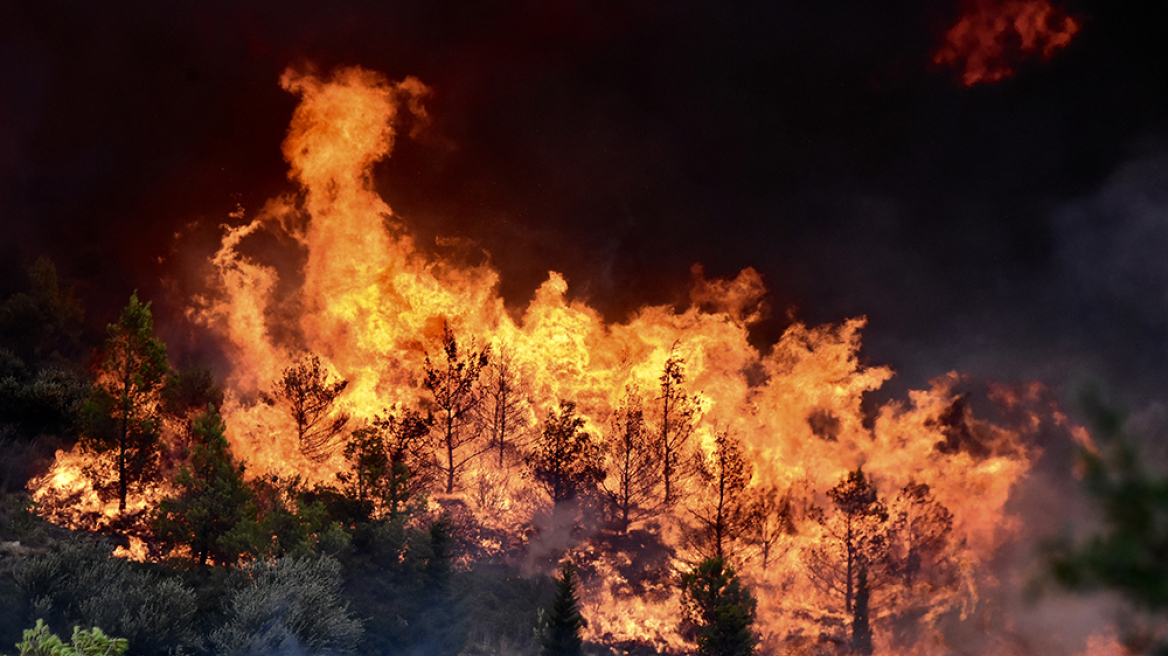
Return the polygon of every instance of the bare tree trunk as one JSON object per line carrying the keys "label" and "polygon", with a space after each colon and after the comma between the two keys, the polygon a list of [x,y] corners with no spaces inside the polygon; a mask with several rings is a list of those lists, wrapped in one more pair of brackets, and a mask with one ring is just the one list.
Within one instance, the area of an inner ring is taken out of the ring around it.
{"label": "bare tree trunk", "polygon": [[447,475],[446,494],[453,494],[455,478],[454,434],[453,417],[448,414],[446,425],[446,440],[448,464]]}
{"label": "bare tree trunk", "polygon": [[869,600],[870,594],[867,567],[861,563],[858,572],[858,577],[852,628],[852,651],[857,654],[869,656],[873,653],[872,634],[869,618]]}

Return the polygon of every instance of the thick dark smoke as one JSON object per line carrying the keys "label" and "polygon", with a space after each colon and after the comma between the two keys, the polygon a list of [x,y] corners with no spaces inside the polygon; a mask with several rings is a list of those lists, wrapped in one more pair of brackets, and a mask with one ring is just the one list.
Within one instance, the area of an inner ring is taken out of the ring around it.
{"label": "thick dark smoke", "polygon": [[867,314],[866,354],[900,372],[894,387],[915,387],[953,368],[1003,380],[1043,379],[1057,387],[1096,378],[1137,408],[1167,392],[1161,372],[1167,369],[1164,169],[1168,44],[1158,32],[1168,9],[1127,11],[1111,3],[1067,2],[1064,9],[1082,19],[1082,33],[1051,61],[1023,64],[1012,79],[967,90],[955,72],[929,63],[939,38],[959,13],[961,3],[840,1],[743,7],[697,2],[362,2],[335,4],[193,2],[88,4],[0,2],[0,293],[19,289],[24,266],[46,253],[78,287],[96,324],[107,322],[135,288],[154,300],[176,335],[183,333],[179,313],[222,224],[238,206],[254,214],[266,198],[290,189],[279,147],[296,99],[276,85],[285,66],[359,64],[395,79],[414,74],[435,90],[427,105],[434,124],[419,140],[403,142],[376,174],[385,199],[424,240],[466,238],[468,257],[489,257],[502,272],[504,296],[521,305],[550,268],[564,272],[576,292],[618,319],[641,304],[682,301],[693,262],[717,276],[756,266],[772,291],[773,316],[757,337],[771,342],[791,316],[817,323]]}

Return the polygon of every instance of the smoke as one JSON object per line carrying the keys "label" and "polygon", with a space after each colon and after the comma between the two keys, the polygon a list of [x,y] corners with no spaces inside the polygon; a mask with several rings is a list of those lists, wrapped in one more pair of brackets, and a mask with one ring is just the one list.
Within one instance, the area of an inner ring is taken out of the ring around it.
{"label": "smoke", "polygon": [[1136,322],[1138,328],[1159,332],[1168,327],[1168,258],[1164,257],[1168,243],[1168,155],[1160,153],[1125,164],[1117,170],[1097,193],[1062,208],[1055,214],[1055,225],[1059,235],[1058,260],[1074,286],[1078,299],[1083,305],[1102,309],[1111,307],[1117,313],[1103,319],[1108,323]]}
{"label": "smoke", "polygon": [[1055,237],[1055,270],[1051,280],[1059,285],[1071,324],[1067,332],[1078,337],[1089,348],[1091,372],[1125,396],[1119,402],[1139,406],[1166,393],[1162,375],[1168,363],[1168,257],[1168,154],[1158,153],[1136,159],[1118,168],[1097,192],[1060,207],[1053,215],[1052,224]]}

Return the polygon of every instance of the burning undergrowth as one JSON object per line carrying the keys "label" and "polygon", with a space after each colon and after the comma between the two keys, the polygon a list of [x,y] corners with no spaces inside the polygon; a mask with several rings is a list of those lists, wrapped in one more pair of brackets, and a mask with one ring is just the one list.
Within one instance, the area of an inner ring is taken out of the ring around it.
{"label": "burning undergrowth", "polygon": [[[595,308],[571,297],[566,279],[552,271],[524,309],[506,308],[490,265],[466,266],[425,253],[372,187],[371,166],[389,155],[401,123],[425,130],[425,86],[412,77],[395,84],[370,71],[350,67],[326,79],[289,70],[280,83],[301,98],[283,147],[299,192],[270,201],[252,220],[226,227],[208,290],[189,304],[188,319],[216,334],[231,364],[220,410],[231,451],[251,476],[340,489],[376,518],[448,516],[465,565],[501,561],[546,574],[569,553],[580,571],[587,639],[610,646],[679,653],[689,649],[678,629],[679,575],[710,554],[731,561],[758,597],[757,630],[769,650],[811,654],[854,648],[860,638],[879,653],[948,654],[948,628],[981,616],[980,601],[998,584],[993,560],[1024,531],[1009,502],[1036,462],[1036,435],[1068,428],[1037,387],[972,399],[963,392],[970,382],[955,374],[873,411],[863,402],[893,375],[889,368],[863,364],[859,355],[862,318],[820,328],[793,324],[768,352],[751,345],[749,330],[765,314],[763,281],[752,268],[727,281],[696,274],[689,307],[645,306],[624,323],[608,323]],[[89,451],[61,452],[51,473],[33,483],[35,497],[54,522],[111,530],[172,492],[161,484],[132,492],[125,512],[90,473],[102,469]],[[276,235],[304,268],[288,273],[248,248],[249,242]],[[128,555],[154,558],[137,542]],[[176,452],[183,431],[166,430]]]}

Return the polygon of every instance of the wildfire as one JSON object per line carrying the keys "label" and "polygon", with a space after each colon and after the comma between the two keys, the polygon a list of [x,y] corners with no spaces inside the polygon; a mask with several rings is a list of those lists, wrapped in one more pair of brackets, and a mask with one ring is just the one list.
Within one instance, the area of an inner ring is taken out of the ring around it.
{"label": "wildfire", "polygon": [[1049,0],[979,0],[946,32],[943,44],[934,56],[934,63],[964,69],[961,80],[965,86],[995,82],[1014,74],[1013,65],[1018,60],[1036,55],[1047,61],[1058,51],[1066,47],[1082,27],[1078,21],[1050,4]]}
{"label": "wildfire", "polygon": [[[860,364],[861,318],[823,328],[792,325],[768,353],[751,346],[748,328],[762,316],[763,280],[748,268],[731,280],[708,280],[696,268],[691,307],[644,306],[627,323],[607,323],[596,309],[569,297],[567,280],[552,271],[522,313],[507,312],[490,266],[470,267],[425,254],[372,186],[371,166],[391,153],[398,125],[408,119],[424,130],[426,87],[412,77],[395,84],[370,71],[349,67],[325,79],[289,70],[280,84],[301,98],[283,148],[301,192],[270,201],[249,223],[228,228],[214,259],[212,289],[193,304],[187,316],[218,334],[232,363],[222,412],[233,451],[254,477],[271,473],[332,485],[346,465],[340,450],[308,457],[297,440],[297,422],[272,394],[289,367],[308,353],[319,358],[319,376],[337,381],[335,411],[351,418],[347,430],[367,425],[391,409],[438,402],[421,374],[440,360],[452,334],[463,351],[490,354],[482,379],[494,385],[509,375],[515,397],[508,413],[515,446],[484,456],[479,443],[448,448],[454,495],[433,495],[446,508],[465,508],[482,534],[478,543],[485,557],[520,558],[527,567],[545,568],[543,557],[572,550],[581,566],[588,639],[645,644],[676,652],[685,647],[677,631],[677,575],[700,556],[693,523],[710,496],[689,463],[734,443],[743,457],[742,490],[758,497],[754,524],[727,538],[726,550],[759,597],[759,626],[765,639],[803,646],[831,639],[847,624],[844,598],[807,574],[809,557],[830,540],[830,490],[860,468],[888,513],[888,531],[910,550],[922,550],[908,528],[926,508],[943,508],[952,518],[932,557],[946,563],[943,573],[894,584],[873,574],[873,624],[921,612],[920,629],[912,635],[876,633],[882,649],[908,654],[942,653],[938,617],[973,613],[982,587],[993,584],[988,561],[1019,529],[1005,506],[1033,462],[1025,437],[1040,426],[1027,420],[1010,429],[973,416],[958,392],[962,379],[954,374],[879,411],[871,424],[861,402],[893,375],[891,369]],[[561,401],[574,402],[587,438],[608,445],[630,399],[639,399],[647,429],[682,436],[677,500],[632,518],[621,532],[581,521],[576,508],[556,503],[522,469],[518,455]],[[983,8],[955,27],[938,61],[968,60],[967,84],[1003,74],[998,38],[1013,26],[1026,50],[1040,48],[1047,57],[1079,28],[1069,17],[1060,24],[1046,2],[1010,2]],[[111,512],[84,483],[85,454],[61,453],[52,473],[35,483],[38,500],[74,508],[50,517],[67,525],[94,526],[82,515]],[[292,237],[306,264],[301,279],[244,253],[243,243],[263,231]],[[665,397],[686,410],[684,421],[669,417]],[[152,507],[164,490],[152,490],[134,501]],[[446,449],[427,456],[445,464]]]}

